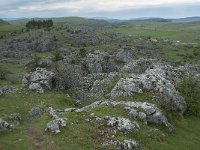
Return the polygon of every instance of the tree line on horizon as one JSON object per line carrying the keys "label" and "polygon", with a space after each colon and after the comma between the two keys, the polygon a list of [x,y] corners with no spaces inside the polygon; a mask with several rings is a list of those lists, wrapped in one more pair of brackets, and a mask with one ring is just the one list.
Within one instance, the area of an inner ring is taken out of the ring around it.
{"label": "tree line on horizon", "polygon": [[52,27],[53,26],[53,22],[52,19],[48,19],[50,20],[41,20],[35,21],[37,20],[32,20],[26,23],[26,28],[31,29],[38,29]]}

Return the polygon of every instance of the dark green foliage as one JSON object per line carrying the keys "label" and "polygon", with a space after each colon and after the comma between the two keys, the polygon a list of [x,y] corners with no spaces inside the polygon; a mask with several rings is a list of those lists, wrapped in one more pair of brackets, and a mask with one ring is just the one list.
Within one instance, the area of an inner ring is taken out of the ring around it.
{"label": "dark green foliage", "polygon": [[62,62],[57,62],[59,63],[56,63],[54,68],[55,76],[55,85],[53,86],[63,89],[68,89],[78,87],[79,87],[81,83],[80,79],[81,81],[82,72],[81,67],[73,64],[74,65],[70,64],[66,64]]}
{"label": "dark green foliage", "polygon": [[59,61],[63,59],[63,57],[60,53],[59,51],[55,51],[54,54],[54,61]]}
{"label": "dark green foliage", "polygon": [[50,20],[37,20],[39,21],[32,20],[26,23],[26,28],[31,29],[38,29],[52,27],[53,26],[53,22],[50,18]]}
{"label": "dark green foliage", "polygon": [[197,77],[187,76],[183,78],[180,82],[178,88],[179,86],[179,90],[184,98],[185,98],[187,105],[187,113],[188,115],[192,115],[200,117],[200,98],[199,100],[200,96],[200,79]]}
{"label": "dark green foliage", "polygon": [[34,55],[33,59],[29,62],[26,64],[26,69],[27,71],[31,71],[35,70],[38,66],[38,65],[40,58],[36,55]]}
{"label": "dark green foliage", "polygon": [[86,49],[85,48],[81,48],[79,54],[82,58],[86,57]]}
{"label": "dark green foliage", "polygon": [[0,67],[0,80],[4,80],[6,76],[6,73],[5,69],[4,69]]}

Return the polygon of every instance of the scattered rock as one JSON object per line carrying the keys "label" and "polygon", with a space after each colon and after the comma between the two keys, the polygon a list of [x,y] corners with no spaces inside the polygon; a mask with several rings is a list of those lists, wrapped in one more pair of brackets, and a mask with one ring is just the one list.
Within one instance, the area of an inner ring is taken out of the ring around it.
{"label": "scattered rock", "polygon": [[7,86],[2,87],[4,88],[0,88],[0,96],[10,93],[13,93],[17,90],[13,87]]}
{"label": "scattered rock", "polygon": [[107,126],[115,128],[120,131],[127,133],[128,132],[137,131],[139,129],[139,125],[135,122],[132,122],[128,119],[127,118],[113,117],[112,117],[107,116],[103,118],[107,121]]}
{"label": "scattered rock", "polygon": [[41,117],[44,112],[46,112],[45,108],[42,106],[38,106],[31,108],[31,110],[29,112],[29,118],[32,119],[37,119]]}
{"label": "scattered rock", "polygon": [[42,94],[44,93],[44,90],[43,89],[39,83],[31,83],[28,88],[32,91],[37,93]]}
{"label": "scattered rock", "polygon": [[144,73],[149,67],[149,69],[154,67],[154,62],[153,64],[154,60],[152,59],[148,59],[140,58],[140,59],[132,61],[126,65],[121,69],[121,71],[129,73],[139,74]]}
{"label": "scattered rock", "polygon": [[121,141],[117,141],[116,144],[116,150],[139,150],[139,148],[140,150],[139,145],[136,141],[132,140],[124,140],[123,142]]}
{"label": "scattered rock", "polygon": [[18,114],[11,114],[9,117],[9,118],[11,121],[15,121],[20,122],[21,120],[21,116]]}
{"label": "scattered rock", "polygon": [[23,77],[22,82],[22,86],[24,87],[28,87],[29,89],[38,93],[44,93],[44,91],[42,87],[44,86],[48,88],[48,89],[52,89],[52,88],[54,73],[45,69],[46,68],[37,68],[36,71],[28,73],[26,73]]}
{"label": "scattered rock", "polygon": [[167,107],[170,107],[171,109],[181,113],[182,114],[185,112],[186,108],[186,103],[184,99],[176,89],[172,82],[169,79],[168,72],[167,72],[165,67],[159,66],[158,66],[154,69],[148,69],[143,73],[138,75],[134,74],[132,74],[128,77],[120,79],[111,92],[111,97],[131,96],[133,96],[135,92],[136,93],[141,93],[145,90],[152,90],[157,91],[161,93],[163,97],[160,102]]}
{"label": "scattered rock", "polygon": [[12,125],[0,118],[0,130],[6,129],[9,130],[13,130],[14,128],[14,126]]}
{"label": "scattered rock", "polygon": [[47,56],[49,57],[46,57],[42,59],[38,62],[38,65],[42,67],[50,67],[52,65],[53,61],[54,58],[51,56]]}
{"label": "scattered rock", "polygon": [[56,119],[52,121],[51,121],[48,123],[47,124],[45,131],[49,130],[53,133],[57,133],[61,132],[60,129],[60,127],[62,127],[66,126],[67,122],[68,119],[64,118],[60,118]]}

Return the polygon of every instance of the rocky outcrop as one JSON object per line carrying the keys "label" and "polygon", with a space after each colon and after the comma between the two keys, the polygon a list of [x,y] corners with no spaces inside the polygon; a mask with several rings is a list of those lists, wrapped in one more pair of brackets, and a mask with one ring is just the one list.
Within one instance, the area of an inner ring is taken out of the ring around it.
{"label": "rocky outcrop", "polygon": [[153,64],[154,60],[152,59],[148,59],[140,58],[140,59],[132,61],[126,65],[121,69],[121,71],[129,73],[140,74],[145,72],[146,70],[154,67],[154,62]]}
{"label": "rocky outcrop", "polygon": [[45,87],[49,89],[53,89],[52,88],[54,73],[45,69],[46,68],[37,68],[36,71],[28,73],[26,73],[23,77],[22,82],[22,86],[24,87],[28,87],[29,89],[38,93],[44,93],[44,91],[43,87]]}
{"label": "rocky outcrop", "polygon": [[65,118],[59,118],[54,120],[53,120],[48,123],[47,122],[46,129],[44,130],[48,131],[49,130],[53,133],[57,133],[61,132],[60,129],[60,127],[65,127],[67,124],[67,119]]}
{"label": "rocky outcrop", "polygon": [[97,73],[101,73],[103,72],[103,68],[102,67],[101,62],[103,62],[103,57],[105,57],[101,54],[92,54],[90,53],[85,60],[84,67],[85,65],[85,68],[89,74]]}
{"label": "rocky outcrop", "polygon": [[120,79],[111,92],[111,97],[132,96],[136,93],[141,93],[145,90],[152,90],[157,91],[161,93],[163,97],[162,96],[161,102],[172,109],[182,113],[184,113],[186,109],[186,104],[183,97],[180,94],[176,89],[172,82],[169,80],[169,76],[168,72],[163,67],[158,66],[154,68],[156,69],[147,69],[144,73],[137,75],[132,73],[129,77]]}
{"label": "rocky outcrop", "polygon": [[159,108],[154,104],[149,103],[145,102],[138,102],[122,101],[118,101],[106,100],[104,101],[97,101],[89,105],[79,109],[73,108],[68,108],[63,111],[64,112],[68,113],[71,112],[81,112],[93,109],[97,107],[104,106],[114,106],[121,105],[125,106],[124,109],[128,111],[129,116],[133,118],[138,119],[144,123],[147,124],[154,124],[167,126],[170,132],[173,130],[173,126],[169,123],[167,119]]}
{"label": "rocky outcrop", "polygon": [[46,112],[45,108],[42,106],[38,106],[31,108],[31,110],[29,112],[29,118],[32,119],[37,119],[41,117],[44,112]]}
{"label": "rocky outcrop", "polygon": [[11,114],[9,117],[10,120],[14,122],[14,121],[19,122],[22,120],[21,116],[18,114]]}
{"label": "rocky outcrop", "polygon": [[85,59],[83,65],[83,67],[87,74],[102,73],[107,73],[117,71],[119,70],[119,68],[115,62],[115,60],[113,56],[110,56],[108,53],[96,51],[95,52],[94,54],[90,53],[88,55]]}
{"label": "rocky outcrop", "polygon": [[134,54],[133,53],[134,49],[129,48],[125,48],[121,50],[116,54],[116,59],[118,62],[127,63],[131,62],[134,58]]}
{"label": "rocky outcrop", "polygon": [[54,57],[50,56],[46,56],[48,57],[42,58],[43,59],[39,60],[38,65],[42,67],[50,67],[52,65]]}
{"label": "rocky outcrop", "polygon": [[104,120],[106,120],[107,124],[107,126],[114,128],[122,132],[128,133],[129,132],[137,131],[139,129],[139,125],[135,122],[132,122],[128,119],[127,118],[113,117],[106,116],[105,118],[104,116]]}
{"label": "rocky outcrop", "polygon": [[2,87],[4,88],[0,88],[0,96],[10,93],[13,93],[17,90],[13,87],[7,86]]}
{"label": "rocky outcrop", "polygon": [[1,118],[0,119],[0,131],[4,129],[11,130],[13,130],[14,126],[5,121]]}
{"label": "rocky outcrop", "polygon": [[140,150],[139,145],[136,141],[132,140],[126,140],[122,141],[117,141],[115,145],[116,145],[115,148],[117,150],[139,150],[139,148]]}

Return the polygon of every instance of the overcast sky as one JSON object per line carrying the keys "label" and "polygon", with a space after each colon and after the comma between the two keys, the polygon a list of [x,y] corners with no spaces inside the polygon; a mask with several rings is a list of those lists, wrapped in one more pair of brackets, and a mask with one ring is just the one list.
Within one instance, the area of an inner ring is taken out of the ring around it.
{"label": "overcast sky", "polygon": [[28,17],[62,17],[69,16],[92,17],[103,17],[125,19],[133,18],[150,17],[176,18],[178,18],[193,16],[200,16],[200,0],[0,0],[0,18],[5,18]]}

